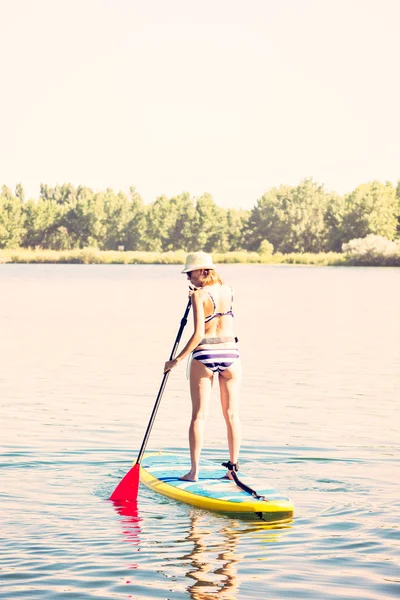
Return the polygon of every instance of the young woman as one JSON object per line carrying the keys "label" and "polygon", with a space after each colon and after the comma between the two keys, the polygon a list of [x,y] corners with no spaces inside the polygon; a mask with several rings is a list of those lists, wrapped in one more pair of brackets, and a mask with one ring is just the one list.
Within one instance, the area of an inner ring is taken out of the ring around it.
{"label": "young woman", "polygon": [[218,374],[220,393],[223,414],[226,422],[230,461],[227,477],[232,478],[231,472],[232,468],[236,469],[240,445],[240,425],[238,413],[239,387],[241,376],[241,367],[237,339],[234,335],[233,290],[222,282],[214,267],[211,256],[203,252],[195,252],[187,256],[184,271],[195,290],[191,295],[194,321],[194,330],[187,344],[174,360],[165,362],[164,373],[170,370],[192,353],[190,368],[190,387],[192,406],[192,416],[189,431],[191,470],[180,478],[184,480],[197,481],[199,473],[199,463],[204,437],[204,426],[208,411],[214,372]]}

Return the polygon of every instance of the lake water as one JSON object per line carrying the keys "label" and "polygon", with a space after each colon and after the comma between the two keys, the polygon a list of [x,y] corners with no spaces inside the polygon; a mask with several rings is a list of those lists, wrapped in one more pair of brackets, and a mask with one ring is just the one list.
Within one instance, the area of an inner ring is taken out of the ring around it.
{"label": "lake water", "polygon": [[[141,485],[137,510],[120,511],[107,499],[138,453],[161,380],[163,362],[168,358],[187,302],[187,283],[178,266],[0,265],[0,350],[1,486],[0,599],[19,599],[237,599],[276,598],[381,600],[400,597],[399,525],[400,269],[241,265],[221,266],[220,273],[236,289],[236,321],[244,367],[241,406],[243,433],[241,472],[267,481],[295,502],[294,521],[273,526],[198,510],[157,495]],[[186,450],[190,403],[184,365],[180,365],[170,376],[148,445],[148,450]],[[224,426],[215,385],[203,456],[218,461],[228,459]]]}

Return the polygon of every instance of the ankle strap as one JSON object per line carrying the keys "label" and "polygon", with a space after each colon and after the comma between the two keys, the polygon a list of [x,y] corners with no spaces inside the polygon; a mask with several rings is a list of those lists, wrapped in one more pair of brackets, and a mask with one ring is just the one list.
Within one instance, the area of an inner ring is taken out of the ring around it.
{"label": "ankle strap", "polygon": [[222,464],[222,466],[226,467],[229,471],[236,471],[236,473],[239,469],[239,463],[232,463],[230,460]]}

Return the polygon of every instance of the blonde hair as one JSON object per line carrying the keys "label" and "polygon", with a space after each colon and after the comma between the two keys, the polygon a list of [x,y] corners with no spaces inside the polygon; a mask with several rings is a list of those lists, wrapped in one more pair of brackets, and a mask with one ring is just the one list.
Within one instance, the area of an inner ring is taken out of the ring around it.
{"label": "blonde hair", "polygon": [[222,285],[223,285],[223,281],[222,280],[218,274],[214,269],[201,269],[201,272],[198,277],[202,287],[210,285],[214,285],[218,283]]}

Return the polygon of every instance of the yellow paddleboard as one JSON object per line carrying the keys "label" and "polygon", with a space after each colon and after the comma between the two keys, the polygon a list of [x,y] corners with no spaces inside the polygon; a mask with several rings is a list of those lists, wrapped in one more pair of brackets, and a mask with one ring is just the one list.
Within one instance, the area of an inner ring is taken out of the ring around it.
{"label": "yellow paddleboard", "polygon": [[263,500],[257,499],[237,486],[233,481],[224,478],[227,470],[219,464],[208,460],[202,460],[199,480],[197,482],[183,481],[178,478],[190,470],[190,461],[186,455],[162,453],[146,454],[142,461],[140,472],[140,479],[143,484],[154,491],[168,497],[200,508],[226,513],[233,513],[248,517],[256,516],[265,520],[290,518],[293,514],[294,507],[290,499],[284,496],[278,491],[263,482],[250,480],[239,475],[241,480],[248,486],[256,490]]}

